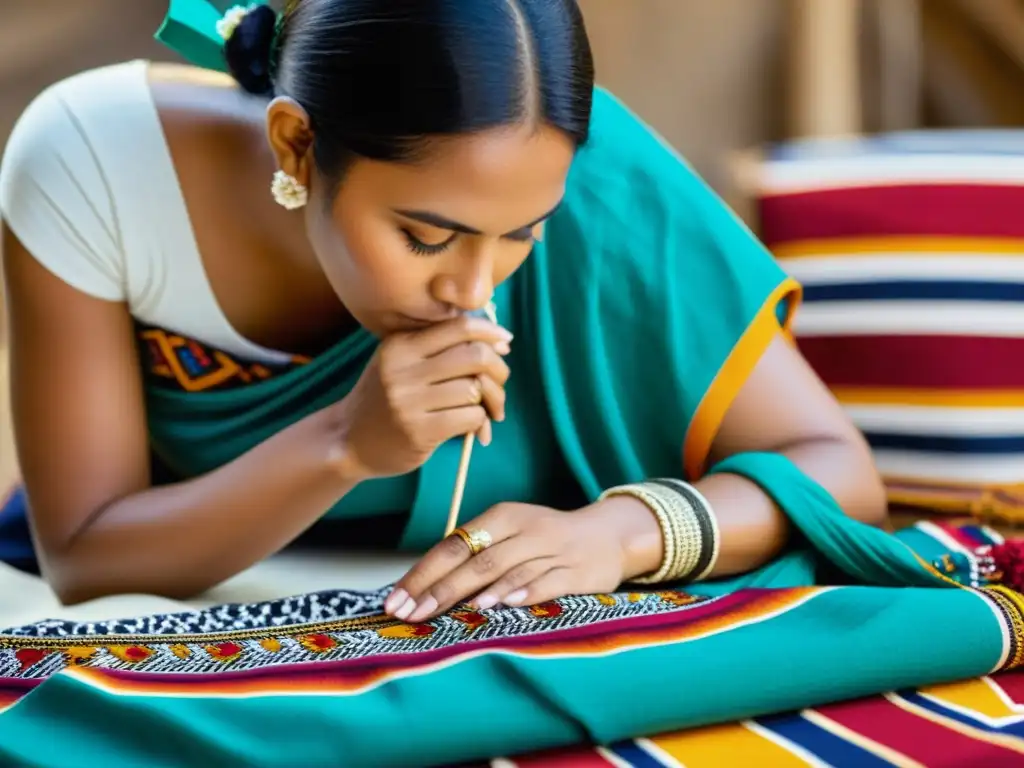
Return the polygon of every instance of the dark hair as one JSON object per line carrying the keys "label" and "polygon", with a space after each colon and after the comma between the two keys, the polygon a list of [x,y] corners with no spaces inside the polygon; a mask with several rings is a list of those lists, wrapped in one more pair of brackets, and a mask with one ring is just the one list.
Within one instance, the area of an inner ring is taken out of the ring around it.
{"label": "dark hair", "polygon": [[338,177],[354,155],[382,161],[412,160],[428,139],[530,121],[547,123],[567,133],[579,147],[588,140],[594,73],[588,38],[576,0],[292,0],[280,15],[266,5],[250,10],[225,46],[226,60],[235,79],[248,92],[263,96],[286,95],[295,99],[309,114],[314,134],[314,157],[322,172]]}

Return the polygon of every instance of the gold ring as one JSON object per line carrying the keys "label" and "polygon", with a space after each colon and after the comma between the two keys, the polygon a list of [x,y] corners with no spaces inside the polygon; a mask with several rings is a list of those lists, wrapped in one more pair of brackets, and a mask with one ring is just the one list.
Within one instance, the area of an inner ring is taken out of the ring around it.
{"label": "gold ring", "polygon": [[493,544],[493,540],[490,534],[486,531],[481,529],[469,531],[461,527],[457,527],[452,534],[462,539],[469,549],[472,557],[489,548]]}

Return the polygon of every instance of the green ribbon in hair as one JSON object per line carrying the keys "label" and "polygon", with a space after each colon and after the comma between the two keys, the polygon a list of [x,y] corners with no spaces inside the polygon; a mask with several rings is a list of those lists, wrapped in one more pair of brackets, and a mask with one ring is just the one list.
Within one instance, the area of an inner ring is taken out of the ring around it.
{"label": "green ribbon in hair", "polygon": [[266,0],[170,0],[168,11],[159,29],[155,34],[155,38],[193,64],[202,68],[225,72],[227,68],[223,52],[224,42],[216,30],[217,23],[229,9],[237,5],[268,5]]}

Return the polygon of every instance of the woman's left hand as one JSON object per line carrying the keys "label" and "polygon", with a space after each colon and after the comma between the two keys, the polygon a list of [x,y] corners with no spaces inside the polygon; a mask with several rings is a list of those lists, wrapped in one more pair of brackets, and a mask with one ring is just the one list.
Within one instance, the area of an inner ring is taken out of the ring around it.
{"label": "woman's left hand", "polygon": [[492,538],[491,546],[472,556],[468,546],[458,535],[449,536],[434,547],[399,581],[385,604],[385,611],[396,618],[415,624],[442,614],[458,603],[469,600],[476,609],[482,610],[501,604],[513,606],[539,603],[569,594],[588,594],[614,591],[624,579],[624,550],[615,525],[609,525],[598,504],[573,512],[564,512],[545,507],[518,503],[502,503],[463,526],[468,531],[486,531]]}

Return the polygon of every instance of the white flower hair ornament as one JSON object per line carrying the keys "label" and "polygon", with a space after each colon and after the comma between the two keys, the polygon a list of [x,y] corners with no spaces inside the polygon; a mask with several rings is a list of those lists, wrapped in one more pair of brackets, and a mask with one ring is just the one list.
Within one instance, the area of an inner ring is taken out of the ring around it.
{"label": "white flower hair ornament", "polygon": [[216,24],[216,31],[225,42],[230,39],[246,15],[258,7],[258,4],[251,4],[247,6],[234,6],[227,10],[224,15]]}

